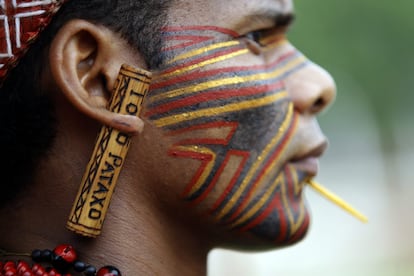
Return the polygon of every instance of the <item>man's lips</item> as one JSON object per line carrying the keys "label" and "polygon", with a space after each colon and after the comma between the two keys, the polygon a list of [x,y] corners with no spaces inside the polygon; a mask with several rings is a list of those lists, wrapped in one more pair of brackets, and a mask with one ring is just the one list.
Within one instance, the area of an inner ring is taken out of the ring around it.
{"label": "man's lips", "polygon": [[296,169],[304,172],[310,176],[314,176],[318,173],[319,165],[319,158],[323,153],[326,149],[328,144],[327,141],[324,141],[317,146],[305,152],[304,154],[298,155],[290,160],[289,163],[295,167]]}
{"label": "man's lips", "polygon": [[290,164],[294,166],[297,170],[305,172],[306,174],[310,176],[314,176],[317,175],[319,167],[319,161],[317,157],[313,157],[311,156],[298,160],[289,162]]}

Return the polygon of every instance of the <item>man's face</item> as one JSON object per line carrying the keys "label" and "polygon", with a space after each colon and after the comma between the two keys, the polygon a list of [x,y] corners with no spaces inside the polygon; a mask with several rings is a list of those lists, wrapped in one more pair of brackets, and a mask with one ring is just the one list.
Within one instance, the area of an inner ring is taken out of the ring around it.
{"label": "man's face", "polygon": [[231,0],[187,1],[181,0],[174,5],[169,15],[169,25],[165,27],[163,54],[166,58],[166,63],[160,72],[155,75],[145,106],[144,116],[150,126],[158,132],[155,149],[151,151],[151,145],[145,145],[150,155],[156,155],[159,163],[152,166],[157,175],[152,178],[166,188],[163,193],[172,193],[170,198],[176,198],[192,212],[199,214],[199,220],[213,221],[217,227],[238,235],[260,240],[274,246],[289,244],[299,240],[305,235],[310,219],[302,195],[305,182],[317,173],[317,158],[326,147],[326,140],[319,127],[315,117],[335,96],[334,83],[329,75],[306,58],[288,42],[285,35],[293,12],[291,1],[275,0]]}

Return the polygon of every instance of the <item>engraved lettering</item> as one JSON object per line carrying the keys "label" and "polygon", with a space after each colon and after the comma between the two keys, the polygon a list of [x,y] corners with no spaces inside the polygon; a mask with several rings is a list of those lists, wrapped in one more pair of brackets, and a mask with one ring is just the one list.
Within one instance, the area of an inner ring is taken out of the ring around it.
{"label": "engraved lettering", "polygon": [[117,155],[115,155],[111,153],[109,153],[109,157],[114,159],[112,160],[114,161],[113,164],[114,166],[118,167],[122,166],[123,160],[123,158]]}
{"label": "engraved lettering", "polygon": [[99,189],[94,191],[93,193],[96,194],[103,193],[107,193],[109,191],[103,184],[99,182],[98,185]]}
{"label": "engraved lettering", "polygon": [[132,90],[131,91],[131,95],[133,95],[139,98],[143,98],[143,95],[144,94],[147,92],[145,90],[142,95],[141,93],[136,92]]}
{"label": "engraved lettering", "polygon": [[[114,174],[110,174],[112,175],[106,176],[101,175],[99,178],[102,182],[106,181],[108,184],[108,186],[111,186]],[[100,182],[99,184],[101,184]]]}
{"label": "engraved lettering", "polygon": [[88,217],[92,220],[97,220],[101,219],[102,213],[108,193],[112,184],[115,173],[117,168],[121,167],[123,162],[123,158],[119,156],[109,152],[108,161],[105,161],[104,165],[100,171],[98,176],[99,180],[97,189],[93,190],[92,198],[89,204],[91,208],[89,212]]}
{"label": "engraved lettering", "polygon": [[101,171],[102,174],[110,172],[111,174],[114,170],[114,166],[110,164],[110,163],[106,161],[105,164],[106,168],[105,168],[102,170]]}
{"label": "engraved lettering", "polygon": [[130,103],[126,106],[126,110],[128,114],[132,115],[136,115],[138,112],[138,106],[132,103]]}
{"label": "engraved lettering", "polygon": [[99,206],[103,208],[104,206],[104,202],[106,199],[106,197],[100,198],[99,198],[95,195],[92,196],[93,200],[90,204],[90,206],[94,206],[98,204],[99,204]]}
{"label": "engraved lettering", "polygon": [[92,208],[89,212],[88,216],[90,219],[97,220],[101,218],[102,212],[99,210]]}
{"label": "engraved lettering", "polygon": [[129,142],[129,137],[128,135],[123,133],[119,133],[116,139],[116,141],[119,145],[124,146]]}

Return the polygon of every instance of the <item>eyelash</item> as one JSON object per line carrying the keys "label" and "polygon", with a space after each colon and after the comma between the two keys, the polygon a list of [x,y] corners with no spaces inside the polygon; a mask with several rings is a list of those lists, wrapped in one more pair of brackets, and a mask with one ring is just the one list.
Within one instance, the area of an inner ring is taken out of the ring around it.
{"label": "eyelash", "polygon": [[252,53],[256,55],[260,55],[262,52],[262,48],[266,45],[263,45],[260,41],[262,37],[262,31],[252,31],[243,36],[245,42],[247,47]]}
{"label": "eyelash", "polygon": [[262,37],[262,31],[252,31],[245,35],[245,37],[249,40],[257,43],[262,46],[264,45],[261,45],[260,40]]}
{"label": "eyelash", "polygon": [[260,46],[266,46],[261,43],[261,40],[264,36],[280,32],[285,32],[288,27],[292,24],[295,18],[296,17],[292,14],[287,14],[289,15],[282,15],[276,18],[275,25],[275,27],[270,28],[266,29],[258,30],[250,32],[245,35],[245,38],[252,42],[257,43],[259,47]]}

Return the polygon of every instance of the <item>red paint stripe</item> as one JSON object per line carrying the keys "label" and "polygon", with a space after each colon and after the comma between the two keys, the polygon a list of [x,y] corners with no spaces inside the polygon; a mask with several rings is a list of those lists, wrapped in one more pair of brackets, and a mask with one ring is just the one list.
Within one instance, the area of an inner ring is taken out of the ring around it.
{"label": "red paint stripe", "polygon": [[308,215],[306,215],[304,220],[297,232],[287,241],[290,243],[292,243],[296,241],[302,237],[303,237],[307,230],[309,225],[310,220]]}
{"label": "red paint stripe", "polygon": [[202,174],[205,170],[209,162],[211,162],[212,161],[207,161],[203,160],[203,161],[199,168],[196,172],[195,174],[188,185],[187,186],[184,191],[181,195],[183,198],[187,197],[201,176]]}
{"label": "red paint stripe", "polygon": [[[232,179],[232,180],[226,188],[222,194],[219,198],[214,204],[208,212],[209,213],[211,214],[212,213],[217,209],[224,200],[234,187],[236,184],[236,180],[238,179]],[[247,160],[247,159],[246,159],[243,164],[243,168]],[[242,169],[242,167],[238,168],[241,169]]]}
{"label": "red paint stripe", "polygon": [[[294,187],[295,183],[294,182],[293,177],[289,168],[287,166],[285,169],[285,174],[287,181],[287,194],[288,198],[292,201],[294,201]],[[295,203],[292,207],[292,208],[295,212],[301,207],[296,204]]]}
{"label": "red paint stripe", "polygon": [[197,31],[214,31],[232,36],[233,37],[238,37],[241,35],[240,34],[232,30],[215,26],[180,26],[174,27],[170,26],[162,29],[163,32],[171,32],[190,31],[192,30]]}
{"label": "red paint stripe", "polygon": [[243,227],[240,229],[239,230],[240,232],[244,232],[249,230],[255,227],[265,220],[277,206],[281,203],[279,198],[275,196],[270,203],[262,213],[256,218],[248,224]]}
{"label": "red paint stripe", "polygon": [[197,139],[186,139],[181,141],[177,144],[175,145],[193,145],[197,144],[197,145],[201,144],[218,145],[227,145],[228,143],[229,142],[225,139],[221,139],[205,138],[201,138]]}
{"label": "red paint stripe", "polygon": [[176,40],[180,40],[197,41],[202,41],[207,40],[215,38],[211,36],[204,36],[186,35],[172,35],[174,36],[170,36],[163,38],[168,41]]}
{"label": "red paint stripe", "polygon": [[280,226],[280,230],[279,237],[275,239],[275,240],[276,243],[280,243],[284,241],[286,238],[288,231],[288,226],[287,219],[283,211],[283,208],[280,209],[276,208],[277,211],[279,216]]}
{"label": "red paint stripe", "polygon": [[177,157],[182,157],[194,159],[201,160],[212,159],[208,157],[212,156],[208,154],[199,153],[191,151],[175,150],[170,150],[169,153],[170,156]]}
{"label": "red paint stripe", "polygon": [[[182,64],[178,66],[172,67],[167,70],[163,71],[162,74],[168,74],[173,72],[184,68],[189,67],[198,63],[215,58],[221,56],[233,53],[242,49],[244,48],[239,45],[235,45],[237,46],[233,46],[229,49],[223,50],[224,51],[219,51],[213,54],[205,56],[206,57],[199,58],[186,63]],[[181,81],[182,80],[178,81],[181,82]]]}
{"label": "red paint stripe", "polygon": [[213,39],[213,37],[205,36],[173,36],[169,37],[166,37],[165,40],[170,41],[182,40],[186,40],[186,42],[183,42],[179,44],[164,48],[163,51],[169,51],[187,47]]}
{"label": "red paint stripe", "polygon": [[273,62],[268,64],[251,66],[243,66],[229,67],[210,70],[204,71],[192,72],[184,76],[177,77],[164,81],[156,83],[151,84],[150,89],[153,90],[158,89],[178,83],[195,80],[197,79],[215,76],[225,73],[233,72],[237,72],[252,71],[253,74],[255,70],[258,71],[264,70],[265,71],[275,66],[279,63],[286,59],[295,54],[295,52],[293,51],[282,56]]}
{"label": "red paint stripe", "polygon": [[172,110],[194,105],[199,103],[227,99],[234,97],[256,95],[266,93],[274,90],[283,88],[283,82],[274,82],[273,84],[267,85],[255,86],[242,88],[230,89],[223,90],[223,89],[206,92],[201,94],[188,97],[182,99],[178,99],[172,102],[164,104],[148,110],[144,115],[148,117],[168,112]]}
{"label": "red paint stripe", "polygon": [[182,129],[174,131],[171,131],[166,135],[171,136],[175,136],[188,132],[196,130],[208,129],[213,128],[227,127],[231,127],[234,129],[232,133],[234,133],[235,130],[239,124],[238,122],[216,121],[218,122],[214,122],[197,125]]}
{"label": "red paint stripe", "polygon": [[285,166],[284,172],[286,177],[287,185],[286,184],[288,197],[290,199],[294,198],[292,196],[292,191],[293,179],[289,169],[286,167]]}
{"label": "red paint stripe", "polygon": [[262,170],[254,184],[251,186],[243,200],[239,206],[233,214],[229,219],[229,223],[230,222],[236,219],[238,215],[242,212],[243,209],[251,199],[252,195],[253,197],[253,192],[257,186],[264,175],[266,170],[270,167],[271,163],[279,156],[281,152],[285,147],[290,138],[294,131],[296,125],[297,119],[296,115],[295,117],[294,115],[294,120],[292,124],[291,124],[287,133],[280,144],[278,146],[268,162]]}
{"label": "red paint stripe", "polygon": [[237,180],[238,179],[249,156],[249,153],[247,152],[242,151],[230,150],[226,156],[226,157],[213,179],[207,188],[197,199],[193,201],[191,205],[194,206],[200,203],[209,195],[211,191],[216,185],[231,157],[232,156],[239,156],[243,157],[243,159],[234,175],[233,176],[230,182],[230,185],[234,185],[234,184]]}
{"label": "red paint stripe", "polygon": [[182,197],[186,197],[195,185],[207,166],[213,159],[212,155],[208,154],[197,153],[188,151],[189,152],[186,151],[170,150],[168,154],[168,155],[176,157],[181,157],[194,159],[202,161],[201,162],[201,164],[191,180],[189,185],[187,186],[182,194]]}
{"label": "red paint stripe", "polygon": [[[294,242],[295,241],[304,235],[304,233],[307,229],[309,224],[309,217],[310,216],[306,215],[304,220],[300,227],[293,236],[289,238],[288,243]],[[285,169],[285,175],[288,183],[287,187],[288,187],[290,199],[293,203],[294,199],[295,201],[293,191],[294,193],[294,187],[292,186],[296,183],[293,182],[292,172],[287,166]],[[295,211],[293,212],[298,212],[301,207],[300,204],[292,204],[290,207]]]}
{"label": "red paint stripe", "polygon": [[206,123],[208,124],[198,125],[177,131],[173,131],[167,134],[169,136],[175,136],[185,134],[185,133],[199,130],[212,129],[226,127],[230,127],[231,129],[227,135],[223,139],[217,138],[202,138],[184,139],[178,142],[175,146],[184,145],[204,144],[227,145],[237,129],[238,122],[228,122],[218,121],[220,122]]}

